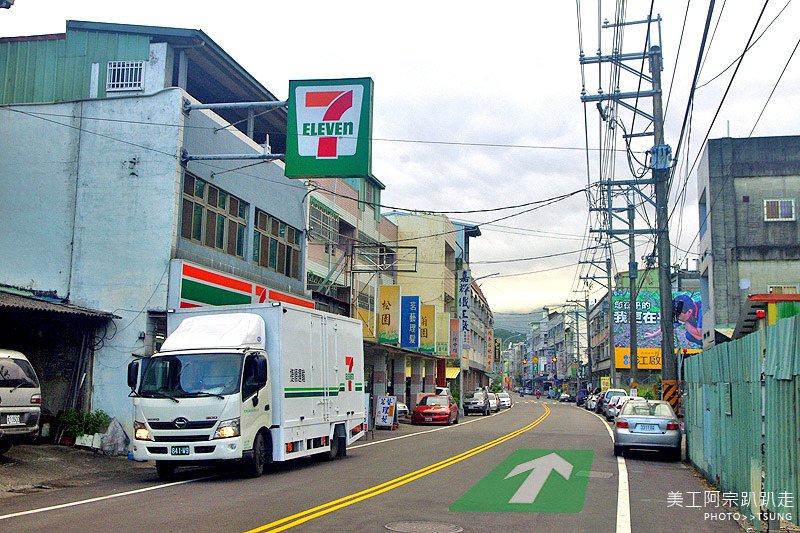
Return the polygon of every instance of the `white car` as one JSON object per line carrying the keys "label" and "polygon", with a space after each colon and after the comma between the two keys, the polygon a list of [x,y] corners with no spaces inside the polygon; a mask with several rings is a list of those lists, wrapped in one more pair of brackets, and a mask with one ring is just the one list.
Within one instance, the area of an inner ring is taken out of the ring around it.
{"label": "white car", "polygon": [[499,400],[496,394],[489,392],[488,395],[490,411],[493,412],[499,412],[500,408]]}
{"label": "white car", "polygon": [[496,394],[497,395],[501,409],[510,408],[512,404],[511,395],[507,392],[501,392]]}
{"label": "white car", "polygon": [[613,420],[621,410],[626,401],[632,398],[626,395],[618,395],[620,396],[615,396],[609,401],[606,418],[609,420]]}
{"label": "white car", "polygon": [[396,406],[398,420],[399,419],[407,419],[409,415],[409,410],[406,404],[401,402],[397,402],[397,408]]}

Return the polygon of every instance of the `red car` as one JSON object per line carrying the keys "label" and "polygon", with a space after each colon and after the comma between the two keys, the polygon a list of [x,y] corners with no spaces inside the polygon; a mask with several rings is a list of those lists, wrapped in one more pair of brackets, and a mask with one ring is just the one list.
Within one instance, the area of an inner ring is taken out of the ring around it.
{"label": "red car", "polygon": [[458,407],[455,402],[453,397],[449,395],[441,395],[429,394],[421,397],[411,416],[411,420],[412,424],[444,424],[448,425],[459,422],[458,413]]}

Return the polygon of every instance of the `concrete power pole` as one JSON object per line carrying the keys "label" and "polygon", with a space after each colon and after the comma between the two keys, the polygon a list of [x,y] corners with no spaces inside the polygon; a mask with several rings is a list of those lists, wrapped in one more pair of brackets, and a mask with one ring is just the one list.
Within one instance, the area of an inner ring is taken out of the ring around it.
{"label": "concrete power pole", "polygon": [[[630,381],[629,386],[632,388],[638,388],[638,343],[637,312],[636,307],[638,290],[637,289],[638,267],[636,260],[635,234],[631,231],[629,235],[629,268],[629,299],[630,311],[629,315],[630,375]],[[630,229],[634,230],[635,226],[635,206],[636,196],[634,191],[629,191],[628,216],[628,224]]]}
{"label": "concrete power pole", "polygon": [[592,376],[592,366],[591,335],[589,309],[589,303],[588,292],[584,302],[586,321],[587,343],[587,356],[588,360],[587,369],[587,389],[593,389]]}
{"label": "concrete power pole", "polygon": [[662,336],[661,346],[662,360],[662,398],[670,402],[677,409],[678,396],[677,377],[677,358],[674,348],[674,327],[672,309],[672,297],[670,244],[668,220],[668,201],[669,195],[668,184],[669,170],[671,158],[671,148],[664,143],[663,116],[661,90],[661,51],[659,46],[651,46],[650,51],[653,93],[654,145],[651,151],[651,157],[655,190],[657,234],[658,273],[661,315],[660,319]]}

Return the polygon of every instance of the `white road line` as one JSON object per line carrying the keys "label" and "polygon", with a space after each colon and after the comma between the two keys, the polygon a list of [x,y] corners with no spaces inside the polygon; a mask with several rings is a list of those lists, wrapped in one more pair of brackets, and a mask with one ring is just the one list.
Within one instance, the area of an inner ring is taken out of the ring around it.
{"label": "white road line", "polygon": [[[616,533],[631,533],[631,527],[629,487],[627,469],[624,457],[618,455],[617,459],[618,471],[618,489],[617,510]],[[594,416],[601,420],[611,439],[613,445],[614,441],[613,432],[604,417],[590,411]]]}
{"label": "white road line", "polygon": [[[127,496],[153,491],[190,483],[214,478],[219,476],[208,476],[204,477],[157,485],[140,489],[118,493],[46,507],[13,513],[5,515],[0,515],[0,521],[22,516],[35,514],[82,505]],[[441,427],[387,439],[380,440],[349,447],[351,449],[359,448],[392,441],[440,430],[448,429],[452,429],[457,426],[445,426]],[[510,410],[510,408],[493,414],[488,417],[483,417],[468,421],[459,422],[459,426],[475,422],[501,414]]]}
{"label": "white road line", "polygon": [[132,495],[146,492],[180,485],[203,480],[210,479],[217,476],[209,476],[205,477],[168,483],[140,489],[93,498],[41,508],[18,512],[0,516],[0,520],[8,519],[28,515],[72,507],[80,505]]}

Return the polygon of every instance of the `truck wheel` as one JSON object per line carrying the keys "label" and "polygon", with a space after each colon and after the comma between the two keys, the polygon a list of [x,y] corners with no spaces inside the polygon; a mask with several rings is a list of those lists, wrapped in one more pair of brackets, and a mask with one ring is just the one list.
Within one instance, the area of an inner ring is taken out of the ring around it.
{"label": "truck wheel", "polygon": [[331,439],[330,444],[330,449],[325,457],[329,460],[333,460],[333,459],[346,456],[346,448],[347,444],[346,437],[342,435],[342,436],[337,435],[334,431],[334,435]]}
{"label": "truck wheel", "polygon": [[245,476],[253,478],[257,478],[262,475],[268,459],[267,455],[269,452],[262,432],[259,432],[254,439],[252,456],[244,462],[243,471]]}
{"label": "truck wheel", "polygon": [[156,461],[155,464],[157,472],[159,478],[163,480],[170,480],[174,478],[175,471],[177,467],[176,462],[168,461]]}

